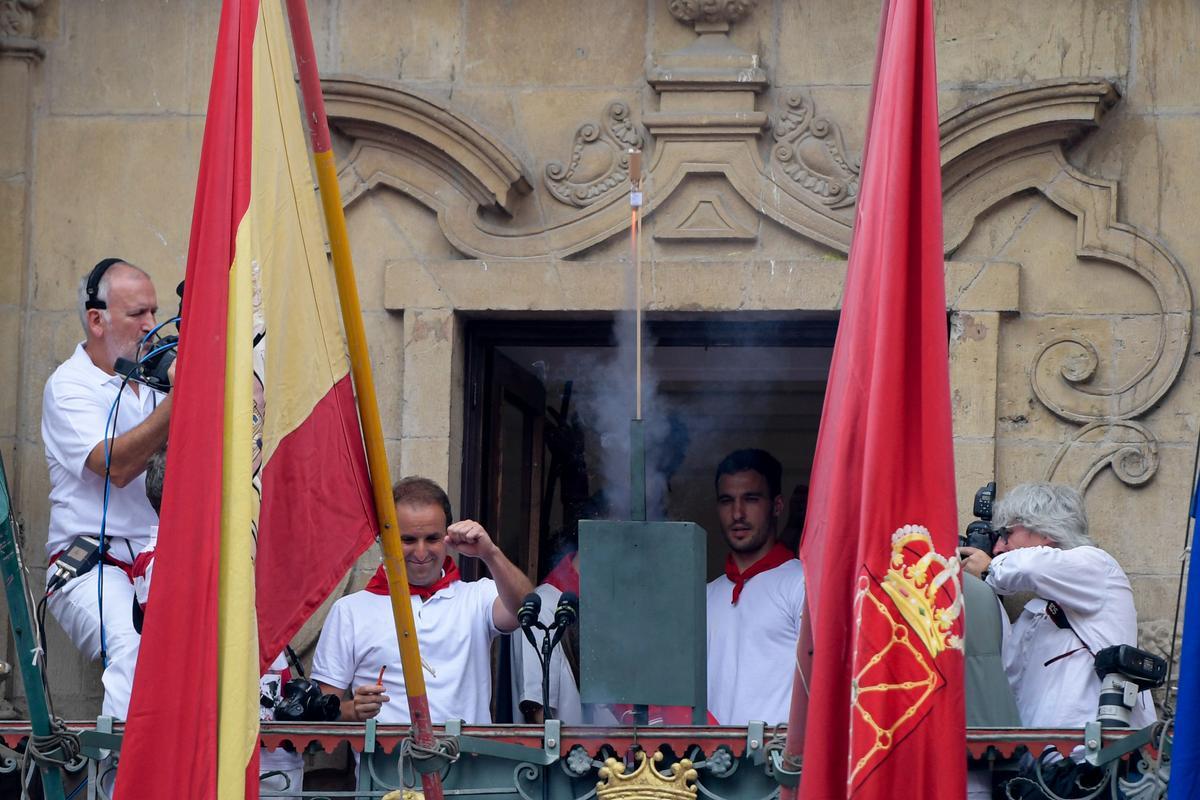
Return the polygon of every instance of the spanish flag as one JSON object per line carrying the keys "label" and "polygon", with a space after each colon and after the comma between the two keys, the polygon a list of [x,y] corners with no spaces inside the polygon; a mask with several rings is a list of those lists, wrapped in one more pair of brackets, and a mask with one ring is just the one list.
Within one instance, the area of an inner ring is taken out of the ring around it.
{"label": "spanish flag", "polygon": [[155,571],[118,772],[117,797],[228,798],[257,797],[259,676],[375,537],[376,521],[331,268],[328,262],[299,107],[285,22],[278,0],[224,0],[198,178],[186,279],[176,384],[173,392],[165,491]]}

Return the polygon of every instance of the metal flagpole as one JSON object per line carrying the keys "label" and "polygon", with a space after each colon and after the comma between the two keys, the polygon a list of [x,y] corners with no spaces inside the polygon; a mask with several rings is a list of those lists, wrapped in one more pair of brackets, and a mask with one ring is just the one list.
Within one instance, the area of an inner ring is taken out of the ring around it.
{"label": "metal flagpole", "polygon": [[[310,130],[319,190],[330,242],[338,292],[379,525],[386,570],[415,742],[421,747],[433,749],[435,745],[398,524],[391,494],[391,483],[369,356],[332,148],[305,0],[287,0],[288,15],[308,125]],[[423,790],[426,800],[442,800],[444,794],[438,772],[422,773]]]}

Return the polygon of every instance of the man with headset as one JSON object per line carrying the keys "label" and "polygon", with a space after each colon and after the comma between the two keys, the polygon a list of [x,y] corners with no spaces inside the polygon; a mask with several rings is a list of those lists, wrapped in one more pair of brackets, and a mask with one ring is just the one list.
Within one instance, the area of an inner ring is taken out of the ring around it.
{"label": "man with headset", "polygon": [[132,623],[133,590],[130,573],[134,557],[147,543],[158,518],[146,497],[144,474],[149,458],[167,442],[172,397],[126,380],[114,370],[118,357],[136,361],[145,339],[154,328],[159,303],[149,275],[120,258],[100,260],[80,281],[78,303],[85,339],[49,378],[44,389],[42,431],[51,485],[47,554],[50,561],[49,578],[55,574],[54,563],[79,536],[99,538],[103,527],[105,548],[102,563],[52,591],[47,605],[73,643],[91,660],[104,656],[102,713],[121,719],[126,718],[140,638]]}

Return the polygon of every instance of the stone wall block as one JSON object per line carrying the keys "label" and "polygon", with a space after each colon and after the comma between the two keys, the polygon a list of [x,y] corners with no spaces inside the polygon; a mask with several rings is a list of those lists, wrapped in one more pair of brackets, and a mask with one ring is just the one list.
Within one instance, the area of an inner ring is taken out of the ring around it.
{"label": "stone wall block", "polygon": [[[1170,620],[1174,617],[1177,592],[1179,585],[1178,566],[1172,574],[1156,575],[1147,575],[1127,572],[1133,591],[1139,621],[1152,620]],[[1182,549],[1182,534],[1178,533],[1178,547]],[[1165,532],[1165,536],[1176,536],[1176,531]]]}
{"label": "stone wall block", "polygon": [[1129,101],[1138,107],[1153,106],[1200,111],[1200,98],[1197,94],[1195,78],[1200,72],[1200,50],[1196,46],[1196,37],[1200,27],[1200,6],[1190,0],[1154,0],[1153,3],[1134,3],[1132,13],[1138,15],[1138,57],[1132,72],[1133,79],[1128,90]]}
{"label": "stone wall block", "polygon": [[452,358],[454,327],[453,314],[448,311],[410,310],[404,313],[404,397],[402,415],[402,428],[405,437],[448,437],[450,432],[450,409],[452,404],[450,367]]}
{"label": "stone wall block", "polygon": [[370,354],[371,366],[375,385],[384,438],[395,438],[401,435],[403,399],[404,353],[404,328],[402,315],[384,311],[366,312],[363,320]]}
{"label": "stone wall block", "polygon": [[950,363],[953,427],[956,436],[980,437],[992,438],[995,433],[996,386],[997,380],[996,364],[1000,320],[997,312],[960,312],[953,315],[951,321]]}
{"label": "stone wall block", "polygon": [[[0,209],[4,210],[0,215],[0,252],[6,255],[0,266],[0,306],[17,306],[21,303],[25,269],[25,259],[21,257],[25,252],[26,187],[23,181],[0,181]],[[15,348],[18,338],[4,340]]]}
{"label": "stone wall block", "polygon": [[39,125],[34,197],[32,258],[37,276],[32,304],[39,309],[61,310],[75,307],[78,280],[98,259],[115,254],[127,258],[148,271],[154,278],[161,306],[170,310],[175,286],[184,274],[203,121],[185,118],[126,120],[95,118],[57,119],[54,125]]}
{"label": "stone wall block", "polygon": [[36,441],[19,440],[17,446],[17,463],[15,468],[8,466],[10,487],[13,491],[13,506],[22,519],[25,532],[25,543],[24,554],[31,572],[31,581],[36,585],[40,580],[44,585],[44,574],[47,561],[46,546],[49,516],[48,498],[50,487],[49,476],[43,446],[39,437]]}
{"label": "stone wall block", "polygon": [[[869,85],[873,74],[880,13],[879,4],[866,0],[852,0],[838,4],[836,11],[826,5],[818,3],[781,3],[779,11],[780,25],[778,36],[780,42],[807,42],[815,44],[814,33],[819,31],[820,46],[793,46],[780,53],[780,62],[774,70],[774,83],[788,85]],[[831,53],[839,53],[839,58],[830,58]]]}
{"label": "stone wall block", "polygon": [[[448,438],[438,437],[406,437],[401,441],[400,454],[400,469],[396,477],[415,475],[428,477],[446,487],[454,508],[458,509],[458,490],[452,491],[447,485],[450,481],[450,458]],[[454,483],[459,483],[456,475]]]}
{"label": "stone wall block", "polygon": [[1011,79],[1015,74],[1025,82],[1045,78],[1085,75],[1124,75],[1129,65],[1129,21],[1126,3],[1078,0],[1064,4],[980,4],[971,0],[940,0],[935,9],[938,72],[940,83],[981,83]]}
{"label": "stone wall block", "polygon": [[[54,78],[50,98],[51,112],[58,114],[120,113],[133,114],[185,113],[189,111],[189,59],[180,55],[189,53],[191,15],[178,5],[150,0],[129,0],[116,9],[105,3],[64,3],[63,8],[63,35],[49,52],[48,62],[53,65]],[[216,25],[203,33],[212,48],[216,33]]]}
{"label": "stone wall block", "polygon": [[[30,111],[27,100],[31,69],[30,63],[20,59],[0,58],[0,98],[4,98],[4,113],[0,115],[0,139],[6,146],[0,149],[0,180],[25,173],[27,169],[25,147]],[[0,207],[7,208],[8,204],[0,204]]]}
{"label": "stone wall block", "polygon": [[[20,396],[20,383],[16,378],[20,373],[20,350],[16,345],[20,341],[21,313],[17,308],[0,304],[0,342],[8,343],[0,349],[0,376],[11,376],[11,379],[0,380],[0,436],[16,436],[18,423],[18,400]],[[7,460],[8,469],[12,468],[13,462]]]}
{"label": "stone wall block", "polygon": [[956,436],[954,442],[956,492],[959,529],[964,530],[967,524],[975,519],[972,513],[975,493],[981,486],[996,479],[995,442],[962,438]]}
{"label": "stone wall block", "polygon": [[[773,308],[835,311],[840,308],[847,264],[843,259],[825,259],[761,259],[744,265],[742,304],[745,308]],[[701,263],[694,268],[704,268]]]}
{"label": "stone wall block", "polygon": [[466,10],[464,51],[466,55],[462,81],[472,85],[635,85],[642,75],[646,22],[645,6],[642,0],[615,0],[603,3],[573,3],[568,5],[547,0],[514,0],[500,4],[487,0],[472,0]]}
{"label": "stone wall block", "polygon": [[341,44],[338,71],[405,81],[453,81],[462,55],[460,4],[434,0],[357,0],[353,3],[339,5],[336,25]]}
{"label": "stone wall block", "polygon": [[72,311],[58,312],[44,312],[30,316],[23,356],[25,366],[23,384],[19,387],[21,394],[20,406],[22,415],[19,421],[18,434],[26,441],[33,441],[41,448],[40,428],[42,399],[45,383],[56,368],[71,355],[77,345],[85,338],[76,313]]}

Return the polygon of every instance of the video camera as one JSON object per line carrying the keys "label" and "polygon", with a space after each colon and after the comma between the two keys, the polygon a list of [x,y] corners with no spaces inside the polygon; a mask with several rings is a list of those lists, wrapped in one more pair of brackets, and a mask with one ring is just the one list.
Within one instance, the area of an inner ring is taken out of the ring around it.
{"label": "video camera", "polygon": [[[143,341],[138,350],[136,361],[121,357],[116,359],[113,369],[119,374],[161,392],[168,392],[171,388],[169,371],[176,358],[179,338],[176,334],[166,336],[156,336],[151,340]],[[182,326],[184,282],[181,281],[175,290],[180,299],[179,310],[173,320],[160,324],[151,334],[173,321],[179,331]]]}
{"label": "video camera", "polygon": [[996,482],[990,482],[976,492],[973,505],[973,514],[977,519],[969,524],[964,532],[960,537],[960,546],[976,548],[986,553],[989,557],[993,555],[994,546],[998,540],[998,534],[994,531],[991,523],[993,514],[993,508],[996,492]]}
{"label": "video camera", "polygon": [[338,720],[340,713],[340,699],[335,695],[322,693],[319,686],[314,682],[306,678],[293,678],[286,683],[277,699],[262,695],[261,704],[265,707],[273,707],[275,721],[307,721],[326,722]]}
{"label": "video camera", "polygon": [[1122,644],[1104,648],[1096,654],[1094,668],[1102,683],[1097,717],[1104,727],[1129,727],[1131,714],[1140,692],[1163,685],[1167,670],[1166,659],[1129,645]]}

